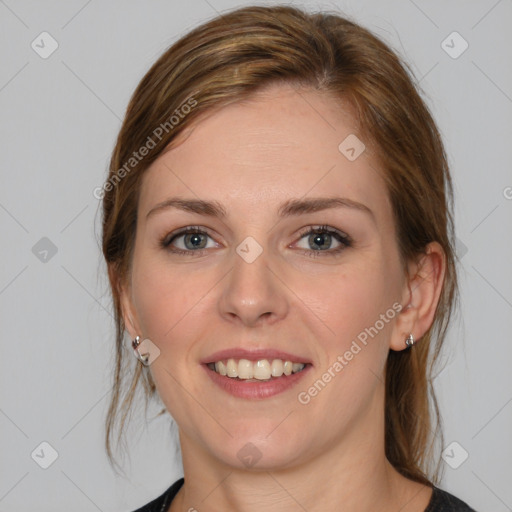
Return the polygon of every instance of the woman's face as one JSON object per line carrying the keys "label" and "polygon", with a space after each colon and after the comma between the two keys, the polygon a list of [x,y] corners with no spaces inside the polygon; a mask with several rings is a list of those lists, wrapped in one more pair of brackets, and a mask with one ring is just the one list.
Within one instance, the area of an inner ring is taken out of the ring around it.
{"label": "woman's face", "polygon": [[[149,367],[161,399],[179,425],[182,446],[235,467],[277,468],[303,463],[322,453],[383,439],[384,369],[389,349],[405,342],[396,324],[408,288],[399,258],[391,206],[377,162],[355,137],[355,125],[349,111],[325,94],[279,85],[258,93],[249,101],[225,107],[199,121],[181,143],[158,158],[144,176],[138,208],[138,219],[130,285],[123,296],[126,320],[131,335],[149,339],[161,352]],[[259,378],[248,379],[225,376],[211,369],[218,361],[217,370],[244,377],[257,374]],[[291,370],[305,369],[287,376],[288,361],[299,364]]]}

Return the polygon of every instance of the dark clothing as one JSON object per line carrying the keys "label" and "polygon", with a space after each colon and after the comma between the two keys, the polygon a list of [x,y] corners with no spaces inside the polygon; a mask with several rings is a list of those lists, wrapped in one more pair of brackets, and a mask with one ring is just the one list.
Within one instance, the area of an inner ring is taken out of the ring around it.
{"label": "dark clothing", "polygon": [[[472,508],[451,494],[434,486],[431,500],[424,512],[475,512]],[[160,496],[146,505],[133,512],[167,512],[173,499],[183,484],[185,479],[182,478],[178,480]]]}
{"label": "dark clothing", "polygon": [[184,478],[181,478],[173,484],[160,496],[154,500],[142,507],[133,512],[167,512],[173,499],[183,484],[184,482]]}
{"label": "dark clothing", "polygon": [[474,509],[470,508],[467,504],[451,494],[436,487],[434,487],[433,493],[430,502],[424,512],[475,512]]}

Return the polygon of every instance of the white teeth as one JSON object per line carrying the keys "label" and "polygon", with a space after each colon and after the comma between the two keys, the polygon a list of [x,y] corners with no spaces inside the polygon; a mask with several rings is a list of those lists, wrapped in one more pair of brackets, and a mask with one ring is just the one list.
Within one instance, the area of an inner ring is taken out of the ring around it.
{"label": "white teeth", "polygon": [[241,379],[250,379],[254,377],[254,372],[253,363],[250,361],[246,359],[240,359],[238,365],[238,374],[237,376]]}
{"label": "white teeth", "polygon": [[[270,365],[267,360],[259,360],[254,366],[254,378],[260,380],[266,380],[270,379],[271,375]],[[243,377],[238,376],[242,379]]]}
{"label": "white teeth", "polygon": [[283,372],[283,364],[282,360],[278,359],[274,359],[271,366],[271,372],[273,377],[278,377],[282,376]]}
{"label": "white teeth", "polygon": [[215,369],[217,372],[218,373],[223,376],[226,376],[227,372],[227,369],[225,364],[221,361],[220,361],[216,363],[215,364]]}
{"label": "white teeth", "polygon": [[221,361],[209,364],[210,369],[215,370],[218,374],[232,378],[238,378],[244,380],[254,379],[259,380],[270,380],[272,377],[277,378],[283,375],[288,376],[294,373],[300,372],[306,365],[302,363],[293,363],[290,361],[284,361],[280,359],[274,359],[271,364],[267,359],[262,359],[255,362],[245,359],[241,359],[237,361],[234,359],[229,359],[225,362]]}
{"label": "white teeth", "polygon": [[238,376],[238,366],[234,360],[230,358],[227,362],[227,376],[230,377],[234,378]]}

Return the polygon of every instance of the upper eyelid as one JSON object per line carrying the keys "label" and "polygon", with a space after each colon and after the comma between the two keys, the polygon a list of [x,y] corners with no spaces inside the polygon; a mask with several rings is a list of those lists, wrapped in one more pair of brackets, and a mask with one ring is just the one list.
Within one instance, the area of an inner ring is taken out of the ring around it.
{"label": "upper eyelid", "polygon": [[332,226],[326,225],[310,225],[300,230],[299,235],[302,237],[309,233],[318,231],[320,232],[324,232],[338,234],[344,238],[350,239],[351,237],[345,232],[339,229]]}
{"label": "upper eyelid", "polygon": [[[301,237],[310,232],[319,231],[334,232],[339,234],[345,237],[350,238],[348,234],[343,231],[328,225],[313,224],[300,229],[298,233]],[[208,236],[212,236],[209,228],[207,228],[200,226],[191,225],[180,228],[166,235],[165,238],[180,236],[187,233],[191,232],[193,233],[198,232],[202,234],[207,234]]]}

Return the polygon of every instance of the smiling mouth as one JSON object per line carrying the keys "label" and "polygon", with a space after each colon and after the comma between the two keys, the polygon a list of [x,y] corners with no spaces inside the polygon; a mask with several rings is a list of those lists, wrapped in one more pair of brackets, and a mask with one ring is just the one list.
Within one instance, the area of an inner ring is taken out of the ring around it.
{"label": "smiling mouth", "polygon": [[230,358],[230,359],[213,362],[207,364],[208,368],[222,376],[237,380],[242,380],[250,382],[259,381],[267,381],[281,377],[301,372],[310,363],[300,363],[287,360],[277,359],[267,360],[269,359],[260,359],[253,361],[246,359],[236,359]]}

